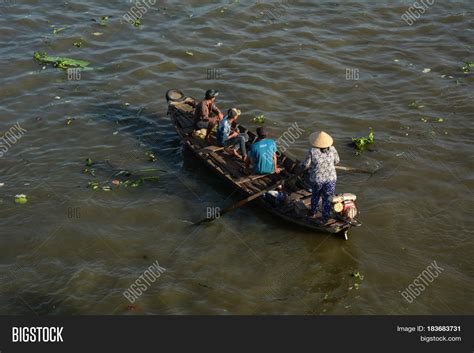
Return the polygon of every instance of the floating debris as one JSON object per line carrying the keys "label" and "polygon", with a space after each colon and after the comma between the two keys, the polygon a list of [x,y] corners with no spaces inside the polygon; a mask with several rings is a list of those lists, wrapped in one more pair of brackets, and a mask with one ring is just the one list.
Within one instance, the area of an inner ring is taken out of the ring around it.
{"label": "floating debris", "polygon": [[15,195],[15,202],[19,204],[25,204],[29,201],[28,200],[25,194],[17,194],[19,195]]}
{"label": "floating debris", "polygon": [[101,36],[104,34],[101,32],[93,32],[92,35],[97,36]]}
{"label": "floating debris", "polygon": [[374,135],[372,131],[370,131],[368,137],[366,137],[352,138],[352,141],[356,149],[360,151],[364,149],[367,145],[375,143],[374,142]]}
{"label": "floating debris", "polygon": [[422,72],[424,73],[428,73],[432,71],[431,70],[430,68],[426,68],[425,69],[424,68]]}
{"label": "floating debris", "polygon": [[419,101],[415,101],[411,103],[407,106],[413,109],[420,109],[424,108],[424,105],[421,105],[417,102]]}
{"label": "floating debris", "polygon": [[265,122],[265,117],[262,113],[261,115],[258,115],[253,118],[253,122],[260,124],[264,124]]}
{"label": "floating debris", "polygon": [[99,183],[94,181],[88,183],[88,188],[90,188],[94,190],[98,189],[99,187]]}
{"label": "floating debris", "polygon": [[137,18],[132,22],[132,25],[136,27],[140,27],[141,25],[141,20]]}
{"label": "floating debris", "polygon": [[154,152],[148,151],[144,154],[149,158],[147,159],[151,162],[153,162],[157,161],[157,159],[155,155],[152,153]]}
{"label": "floating debris", "polygon": [[355,278],[362,281],[364,278],[364,276],[359,272],[352,272],[350,275]]}
{"label": "floating debris", "polygon": [[86,162],[86,166],[90,167],[91,165],[92,167],[93,162],[91,158],[88,158],[84,161]]}
{"label": "floating debris", "polygon": [[60,28],[54,28],[53,33],[55,35],[62,31],[66,29],[66,27],[62,27]]}
{"label": "floating debris", "polygon": [[80,48],[84,45],[83,44],[82,40],[80,40],[76,42],[73,42],[73,45],[76,47]]}
{"label": "floating debris", "polygon": [[34,58],[40,62],[46,64],[52,64],[56,67],[63,69],[71,68],[73,67],[80,68],[84,68],[91,64],[86,61],[67,58],[65,57],[54,57],[50,56],[45,52],[34,52]]}
{"label": "floating debris", "polygon": [[185,53],[190,56],[194,56],[194,53],[189,51],[186,51]]}
{"label": "floating debris", "polygon": [[463,67],[460,69],[465,73],[469,73],[471,72],[471,68],[474,68],[474,62],[465,62]]}

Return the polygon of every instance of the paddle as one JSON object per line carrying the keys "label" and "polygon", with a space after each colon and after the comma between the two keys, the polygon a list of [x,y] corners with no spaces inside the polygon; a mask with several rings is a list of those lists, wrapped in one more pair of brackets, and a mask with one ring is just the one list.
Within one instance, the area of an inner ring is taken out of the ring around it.
{"label": "paddle", "polygon": [[[304,170],[299,173],[291,176],[285,179],[282,179],[276,183],[264,189],[257,193],[253,194],[250,196],[224,209],[219,213],[219,217],[225,214],[243,206],[267,192],[276,189],[280,185],[293,179],[298,177],[303,174],[307,170]],[[204,223],[211,222],[218,217],[214,217],[210,218],[208,217],[203,219],[198,222],[194,223],[196,225],[200,225]]]}
{"label": "paddle", "polygon": [[[300,172],[287,178],[288,179],[283,179],[276,183],[266,188],[261,191],[246,198],[224,209],[219,213],[219,217],[236,209],[241,207],[252,201],[269,191],[276,189],[280,185],[302,175],[308,169],[305,169]],[[344,166],[336,166],[336,169],[345,171],[358,172],[363,173],[374,174],[367,170],[356,168]],[[218,218],[218,217],[207,217],[193,224],[200,225],[204,223],[212,222],[214,220]]]}
{"label": "paddle", "polygon": [[374,172],[367,170],[356,168],[344,166],[335,165],[336,170],[346,171],[362,173],[371,174],[375,173]]}

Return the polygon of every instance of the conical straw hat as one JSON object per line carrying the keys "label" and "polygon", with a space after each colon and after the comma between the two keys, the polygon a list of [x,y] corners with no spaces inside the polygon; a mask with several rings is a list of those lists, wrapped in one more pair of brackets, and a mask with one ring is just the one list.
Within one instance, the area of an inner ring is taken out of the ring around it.
{"label": "conical straw hat", "polygon": [[314,147],[321,148],[326,148],[332,146],[333,142],[333,140],[331,136],[322,130],[321,132],[315,132],[310,135],[309,140],[310,144]]}

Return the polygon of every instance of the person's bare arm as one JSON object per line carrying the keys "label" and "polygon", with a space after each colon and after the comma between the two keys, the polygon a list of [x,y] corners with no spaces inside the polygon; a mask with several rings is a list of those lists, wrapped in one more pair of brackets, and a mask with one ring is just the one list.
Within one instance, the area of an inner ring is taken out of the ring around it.
{"label": "person's bare arm", "polygon": [[278,166],[277,161],[277,157],[276,153],[274,153],[273,158],[274,165],[274,169],[275,173],[279,174],[281,171],[281,170]]}
{"label": "person's bare arm", "polygon": [[212,107],[212,112],[217,115],[219,120],[223,119],[223,114],[215,104],[213,104]]}

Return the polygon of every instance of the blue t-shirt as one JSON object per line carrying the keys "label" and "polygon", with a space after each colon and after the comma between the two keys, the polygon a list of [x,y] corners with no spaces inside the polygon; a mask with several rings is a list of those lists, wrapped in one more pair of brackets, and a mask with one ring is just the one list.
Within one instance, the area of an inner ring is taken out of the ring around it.
{"label": "blue t-shirt", "polygon": [[254,164],[254,173],[259,174],[270,174],[274,172],[274,164],[273,157],[277,150],[276,144],[273,140],[269,139],[263,139],[252,144],[250,154]]}
{"label": "blue t-shirt", "polygon": [[217,136],[216,136],[218,144],[223,147],[226,140],[227,140],[230,134],[231,130],[231,124],[229,120],[227,114],[219,123],[217,131]]}

